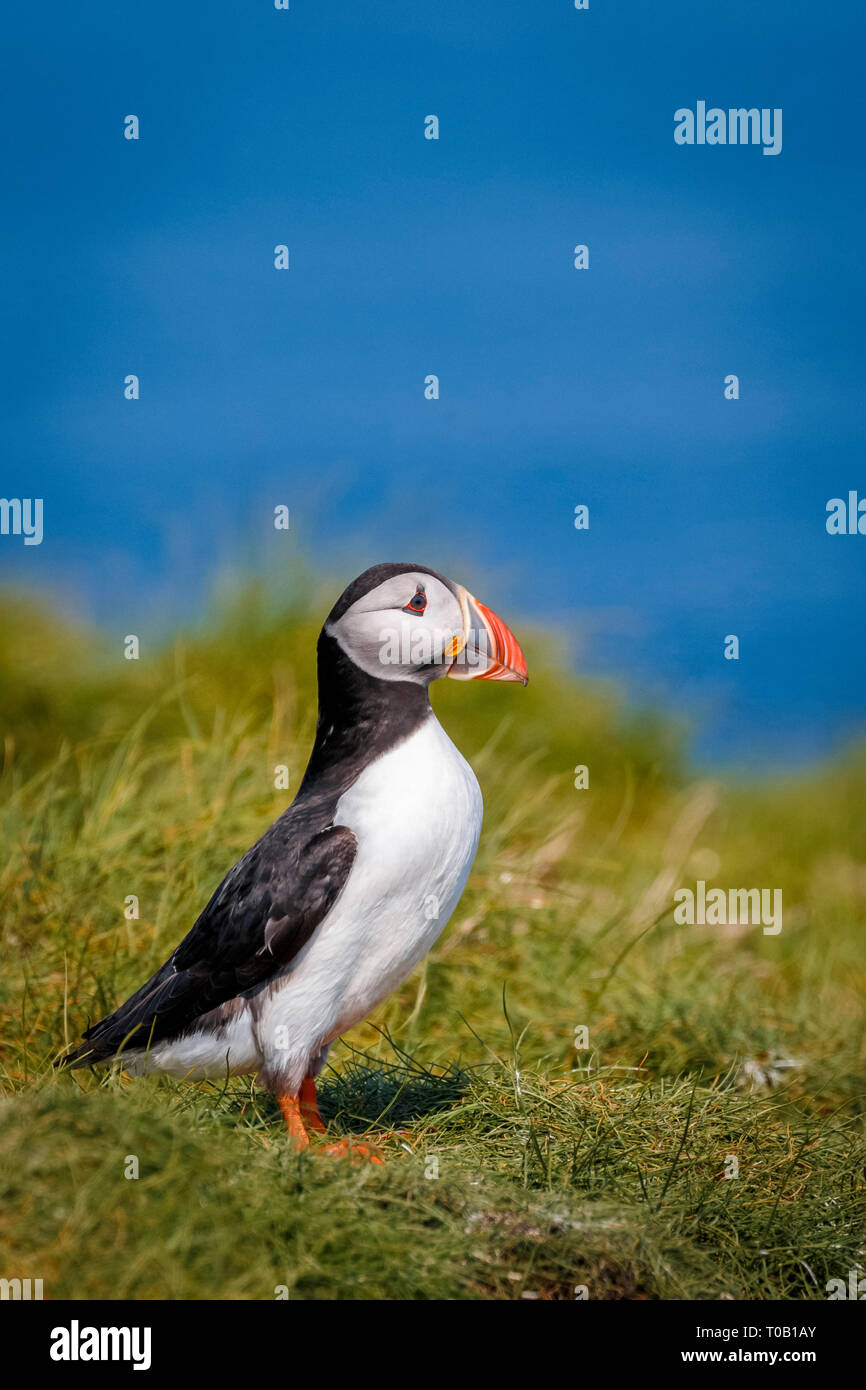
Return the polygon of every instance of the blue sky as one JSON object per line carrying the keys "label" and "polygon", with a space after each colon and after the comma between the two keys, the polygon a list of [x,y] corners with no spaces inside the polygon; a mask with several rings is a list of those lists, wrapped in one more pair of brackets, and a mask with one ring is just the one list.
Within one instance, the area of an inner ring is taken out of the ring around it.
{"label": "blue sky", "polygon": [[[697,755],[712,761],[787,766],[830,752],[863,727],[866,537],[826,535],[826,500],[866,486],[863,447],[863,22],[859,7],[780,3],[715,6],[544,2],[335,3],[201,3],[46,5],[7,18],[4,114],[2,496],[44,497],[46,538],[37,548],[0,536],[0,579],[61,594],[68,605],[128,632],[196,611],[227,561],[278,569],[295,550],[341,581],[378,559],[417,559],[469,583],[507,618],[534,617],[561,629],[578,669],[621,675],[634,699],[661,699],[695,719]],[[674,110],[697,104],[783,108],[783,152],[770,158],[754,147],[680,147],[673,142]],[[269,517],[279,501],[291,507],[291,536],[276,536]],[[573,530],[574,504],[590,505],[590,531]],[[740,636],[740,661],[722,659],[726,634]],[[291,270],[274,270],[275,244],[290,246]],[[589,270],[572,268],[574,244],[590,246]],[[140,376],[141,400],[123,399],[126,374]],[[723,399],[724,376],[740,376],[740,400]],[[424,140],[424,116],[439,116],[440,140]],[[440,400],[423,399],[427,374],[440,376]],[[128,113],[142,122],[138,142],[122,138]]]}

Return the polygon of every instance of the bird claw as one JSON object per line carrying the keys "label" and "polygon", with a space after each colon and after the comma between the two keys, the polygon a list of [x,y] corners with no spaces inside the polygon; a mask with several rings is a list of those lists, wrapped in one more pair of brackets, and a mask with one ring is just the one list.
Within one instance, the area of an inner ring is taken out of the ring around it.
{"label": "bird claw", "polygon": [[380,1165],[384,1165],[384,1159],[378,1150],[367,1144],[348,1137],[347,1138],[325,1146],[319,1150],[320,1154],[330,1157],[349,1157],[352,1162],[367,1161]]}

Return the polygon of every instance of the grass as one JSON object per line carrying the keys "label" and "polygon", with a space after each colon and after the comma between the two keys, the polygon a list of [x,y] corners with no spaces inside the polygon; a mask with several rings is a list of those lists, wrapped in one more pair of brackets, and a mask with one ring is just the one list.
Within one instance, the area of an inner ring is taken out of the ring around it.
{"label": "grass", "polygon": [[[47,1297],[184,1298],[434,1299],[711,1298],[824,1298],[826,1281],[865,1265],[863,935],[866,924],[866,755],[855,747],[835,764],[784,780],[718,785],[688,775],[680,731],[656,711],[630,711],[613,688],[566,676],[551,639],[530,633],[525,644],[534,680],[527,690],[438,684],[433,699],[444,725],[475,766],[485,795],[485,831],[466,894],[432,954],[370,1021],[334,1047],[320,1092],[332,1131],[393,1130],[383,1168],[289,1152],[273,1102],[243,1079],[195,1086],[158,1077],[132,1081],[121,1072],[55,1074],[50,1063],[64,1043],[123,998],[169,953],[226,869],[292,798],[313,733],[315,637],[325,603],[302,582],[291,606],[252,586],[204,625],[127,663],[120,647],[12,594],[2,599],[0,836],[9,853],[0,871],[4,961],[0,1023],[0,1275],[43,1278]],[[784,929],[677,927],[672,892],[700,878],[718,886],[782,888]],[[274,767],[290,767],[290,791],[274,791]],[[574,789],[574,765],[589,765],[590,789]]]}

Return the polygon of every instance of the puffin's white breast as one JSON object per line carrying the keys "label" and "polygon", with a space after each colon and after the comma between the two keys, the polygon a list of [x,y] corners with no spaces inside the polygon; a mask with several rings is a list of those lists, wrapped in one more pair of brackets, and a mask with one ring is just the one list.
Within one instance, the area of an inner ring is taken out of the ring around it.
{"label": "puffin's white breast", "polygon": [[333,822],[351,828],[359,846],[346,886],[331,912],[293,962],[262,1008],[258,1031],[268,1073],[280,1063],[278,1041],[285,1043],[287,1073],[307,1066],[311,1054],[362,1019],[407,976],[439,936],[462,893],[476,851],[482,818],[482,796],[473,772],[432,714],[414,735],[369,765],[339,801]]}
{"label": "puffin's white breast", "polygon": [[358,852],[345,892],[321,936],[336,938],[337,929],[357,961],[352,983],[365,989],[367,981],[377,990],[373,1003],[386,996],[412,970],[440,934],[460,898],[477,849],[483,810],[480,790],[473,771],[432,715],[415,735],[370,766],[341,800],[334,821],[349,826],[357,836]]}

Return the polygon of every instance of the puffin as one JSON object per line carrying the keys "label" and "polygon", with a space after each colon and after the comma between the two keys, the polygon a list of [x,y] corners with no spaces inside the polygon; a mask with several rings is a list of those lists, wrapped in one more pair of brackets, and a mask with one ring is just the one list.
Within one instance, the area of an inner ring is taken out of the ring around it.
{"label": "puffin", "polygon": [[460,899],[476,853],[482,821],[482,797],[476,777],[435,716],[428,696],[431,683],[439,677],[528,683],[525,655],[507,625],[463,586],[420,564],[385,563],[372,566],[349,584],[328,614],[317,642],[318,714],[314,744],[297,794],[291,804],[225,876],[183,940],[150,978],[115,1011],[83,1032],[82,1041],[55,1065],[77,1067],[118,1060],[132,1076],[158,1071],[193,1081],[247,1073],[274,1095],[294,1149],[307,1148],[310,1132],[325,1133],[316,1098],[316,1080],[334,1040],[367,1017],[411,972],[436,941]]}

